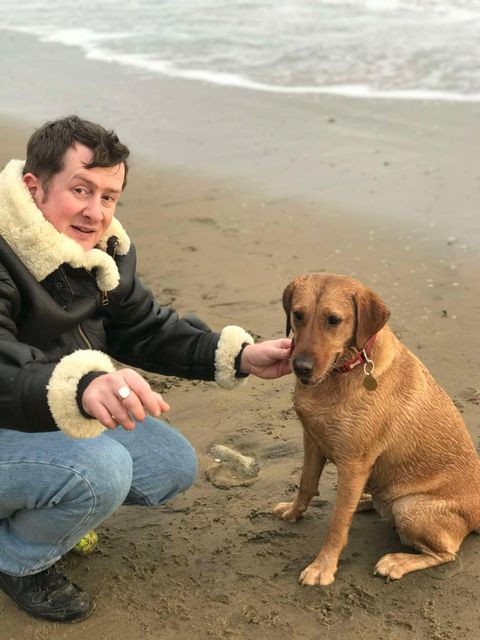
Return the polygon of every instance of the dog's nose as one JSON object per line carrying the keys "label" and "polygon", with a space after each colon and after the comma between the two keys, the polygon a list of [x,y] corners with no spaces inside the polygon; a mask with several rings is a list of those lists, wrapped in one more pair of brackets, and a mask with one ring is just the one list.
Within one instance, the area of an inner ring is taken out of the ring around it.
{"label": "dog's nose", "polygon": [[312,357],[307,355],[300,355],[294,359],[293,364],[293,368],[296,375],[300,378],[309,378],[312,374],[314,362]]}

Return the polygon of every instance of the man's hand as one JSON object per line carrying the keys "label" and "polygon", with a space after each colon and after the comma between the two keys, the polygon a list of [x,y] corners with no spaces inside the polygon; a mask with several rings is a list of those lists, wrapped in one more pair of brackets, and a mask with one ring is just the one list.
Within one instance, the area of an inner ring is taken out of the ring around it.
{"label": "man's hand", "polygon": [[[170,407],[162,398],[160,394],[154,392],[142,376],[133,370],[126,368],[111,373],[102,375],[94,379],[86,388],[82,397],[82,404],[85,411],[90,415],[98,420],[108,429],[113,429],[120,425],[127,430],[133,430],[135,426],[135,421],[143,421],[147,414],[157,417],[162,413],[168,411]],[[121,388],[131,390],[127,397],[123,397],[118,393]]]}
{"label": "man's hand", "polygon": [[255,344],[247,345],[242,352],[240,367],[241,372],[253,374],[261,378],[268,379],[278,378],[291,372],[290,358],[291,352],[291,339],[287,338],[269,340]]}

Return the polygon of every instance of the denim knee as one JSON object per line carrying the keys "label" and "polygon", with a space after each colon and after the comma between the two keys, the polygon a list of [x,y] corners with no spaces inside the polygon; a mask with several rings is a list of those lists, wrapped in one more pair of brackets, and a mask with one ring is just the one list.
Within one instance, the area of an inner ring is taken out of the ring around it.
{"label": "denim knee", "polygon": [[176,489],[176,494],[185,491],[195,482],[198,471],[198,460],[195,450],[189,442],[182,437],[183,442],[179,447],[176,458],[174,462],[175,466],[172,475],[175,481]]}
{"label": "denim knee", "polygon": [[175,451],[171,453],[168,464],[162,465],[162,469],[152,476],[149,482],[142,487],[133,483],[129,496],[125,503],[149,506],[158,506],[166,503],[173,499],[176,495],[185,491],[193,484],[197,476],[198,464],[195,451],[188,441],[179,434]]}
{"label": "denim knee", "polygon": [[196,479],[198,466],[195,450],[182,434],[165,422],[149,417],[142,423],[138,423],[136,429],[132,432],[109,432],[110,438],[119,440],[128,450],[133,460],[133,476],[131,489],[125,503],[149,506],[155,506],[163,504],[172,499],[175,495],[188,489]]}
{"label": "denim knee", "polygon": [[84,482],[88,484],[94,501],[97,517],[106,517],[118,509],[123,503],[130,490],[132,480],[133,464],[130,454],[120,443],[101,437],[91,441],[91,446],[88,452],[88,456],[81,474]]}

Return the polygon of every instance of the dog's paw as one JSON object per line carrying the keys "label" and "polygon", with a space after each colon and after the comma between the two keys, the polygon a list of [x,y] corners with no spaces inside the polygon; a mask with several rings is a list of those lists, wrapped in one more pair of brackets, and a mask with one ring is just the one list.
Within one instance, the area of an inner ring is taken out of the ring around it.
{"label": "dog's paw", "polygon": [[357,506],[356,511],[358,512],[362,512],[374,510],[374,507],[371,494],[365,493],[363,493],[361,498]]}
{"label": "dog's paw", "polygon": [[331,585],[335,579],[335,573],[336,567],[333,569],[327,566],[326,563],[319,563],[316,561],[306,567],[299,576],[299,582],[304,586],[317,586],[315,585],[326,586]]}
{"label": "dog's paw", "polygon": [[280,518],[289,522],[295,522],[299,519],[300,515],[294,507],[294,502],[281,502],[274,506],[273,512],[276,517]]}
{"label": "dog's paw", "polygon": [[376,565],[374,571],[374,575],[379,575],[386,578],[387,581],[394,580],[399,580],[404,574],[408,572],[409,554],[395,553],[387,554],[380,559]]}

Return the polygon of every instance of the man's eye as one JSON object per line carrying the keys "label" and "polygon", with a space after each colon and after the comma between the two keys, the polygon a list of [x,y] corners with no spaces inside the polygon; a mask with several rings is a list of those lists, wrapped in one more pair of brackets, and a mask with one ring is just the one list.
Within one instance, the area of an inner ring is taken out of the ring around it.
{"label": "man's eye", "polygon": [[76,194],[83,195],[86,193],[86,188],[84,187],[82,187],[78,186],[80,187],[74,187],[74,189],[73,189]]}
{"label": "man's eye", "polygon": [[342,319],[335,315],[332,314],[327,317],[327,323],[331,326],[336,326],[341,323]]}

